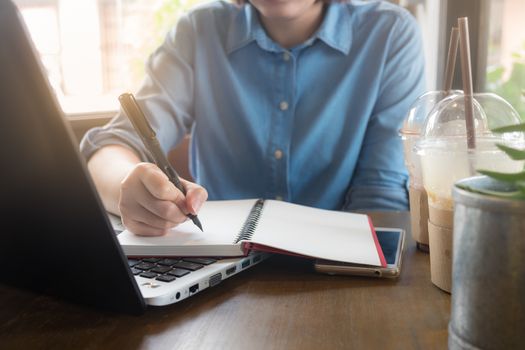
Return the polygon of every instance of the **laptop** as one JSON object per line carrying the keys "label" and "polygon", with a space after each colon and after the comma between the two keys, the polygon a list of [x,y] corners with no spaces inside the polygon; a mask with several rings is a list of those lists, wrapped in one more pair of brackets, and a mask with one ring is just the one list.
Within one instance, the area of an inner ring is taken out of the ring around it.
{"label": "laptop", "polygon": [[0,191],[0,265],[2,269],[0,282],[58,296],[75,302],[111,310],[135,314],[143,313],[148,305],[161,306],[182,301],[264,260],[268,255],[258,253],[244,257],[224,259],[214,258],[160,258],[129,259],[124,255],[117,239],[117,234],[104,208],[87,170],[85,159],[80,155],[77,142],[55,98],[18,9],[11,1],[0,1]]}

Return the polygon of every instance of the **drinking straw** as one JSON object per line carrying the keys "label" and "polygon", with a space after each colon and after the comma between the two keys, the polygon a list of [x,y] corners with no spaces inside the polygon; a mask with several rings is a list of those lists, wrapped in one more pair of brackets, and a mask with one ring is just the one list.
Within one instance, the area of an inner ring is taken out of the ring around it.
{"label": "drinking straw", "polygon": [[465,103],[465,117],[467,133],[467,141],[468,149],[472,150],[476,148],[473,108],[473,88],[471,68],[471,62],[470,49],[468,25],[468,17],[462,17],[458,18],[458,22],[460,37],[460,52],[464,95]]}
{"label": "drinking straw", "polygon": [[455,66],[457,54],[459,39],[459,31],[457,27],[452,27],[449,45],[445,71],[444,88],[446,95],[449,95],[452,88],[453,79],[453,75],[455,70]]}

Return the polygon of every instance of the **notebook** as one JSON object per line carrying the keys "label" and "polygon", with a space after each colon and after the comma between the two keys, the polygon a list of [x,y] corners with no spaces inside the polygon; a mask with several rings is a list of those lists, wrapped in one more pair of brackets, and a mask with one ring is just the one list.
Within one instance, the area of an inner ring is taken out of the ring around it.
{"label": "notebook", "polygon": [[136,314],[144,312],[147,305],[166,305],[184,300],[263,261],[269,254],[255,253],[247,256],[224,259],[159,258],[127,259],[118,242],[117,237],[87,170],[85,161],[78,151],[78,143],[54,96],[17,8],[11,1],[0,1],[0,162],[3,166],[0,184],[0,219],[2,226],[0,237],[0,282],[56,296],[98,308]]}
{"label": "notebook", "polygon": [[320,259],[385,267],[386,263],[370,218],[364,214],[326,210],[275,200],[244,199],[240,200],[209,201],[204,204],[199,214],[205,232],[202,232],[188,221],[173,229],[165,236],[139,236],[127,231],[122,232],[118,238],[124,252],[129,256],[154,255],[159,256],[243,256],[252,251],[260,251],[296,255]]}

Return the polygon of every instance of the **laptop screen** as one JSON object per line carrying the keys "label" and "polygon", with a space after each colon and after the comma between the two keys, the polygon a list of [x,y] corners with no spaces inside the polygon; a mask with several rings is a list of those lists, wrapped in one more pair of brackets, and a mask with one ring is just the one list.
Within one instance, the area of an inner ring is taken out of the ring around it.
{"label": "laptop screen", "polygon": [[0,262],[3,268],[0,282],[18,285],[68,298],[74,301],[107,308],[136,313],[144,309],[144,302],[118,243],[91,179],[88,174],[85,162],[78,150],[78,144],[57,103],[18,9],[11,1],[1,1],[0,6],[0,159],[2,166],[0,188],[2,233],[0,237]]}

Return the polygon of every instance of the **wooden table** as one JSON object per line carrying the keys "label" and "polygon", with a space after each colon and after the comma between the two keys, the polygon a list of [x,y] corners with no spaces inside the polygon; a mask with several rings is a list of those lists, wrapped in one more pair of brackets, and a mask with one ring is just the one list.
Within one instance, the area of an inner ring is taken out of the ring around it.
{"label": "wooden table", "polygon": [[[447,345],[447,329],[450,313],[450,295],[441,291],[430,282],[429,255],[418,251],[408,230],[401,276],[396,280],[321,275],[314,272],[311,262],[297,258],[276,256],[245,272],[178,304],[162,308],[150,308],[143,316],[131,316],[105,313],[71,304],[49,297],[0,285],[0,349],[258,349],[445,349]],[[408,212],[371,214],[376,226],[399,226],[409,228]]]}

